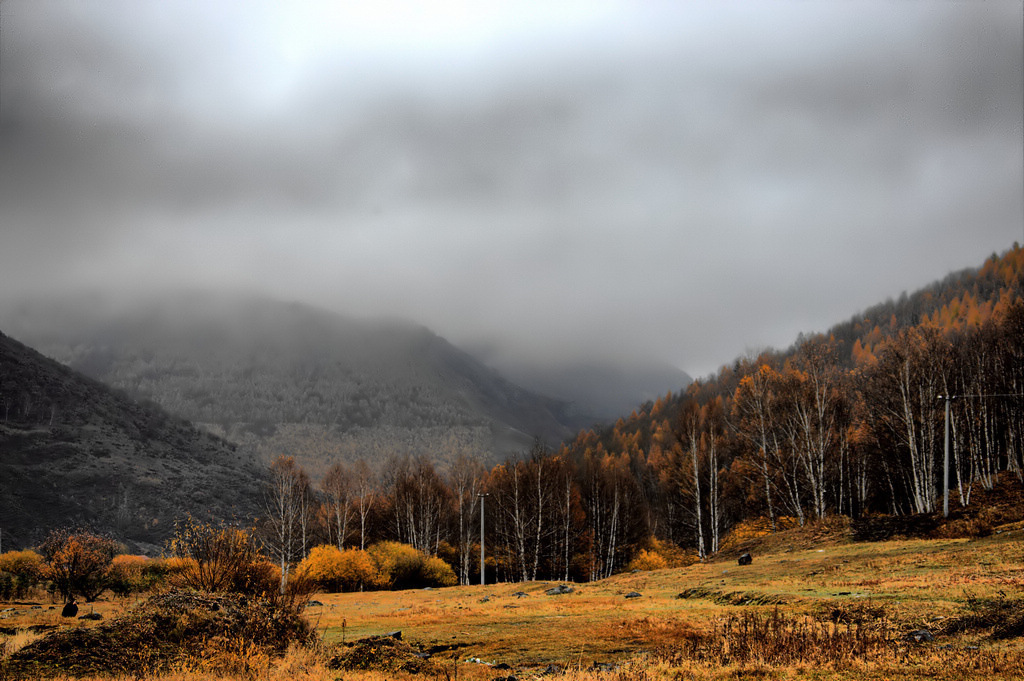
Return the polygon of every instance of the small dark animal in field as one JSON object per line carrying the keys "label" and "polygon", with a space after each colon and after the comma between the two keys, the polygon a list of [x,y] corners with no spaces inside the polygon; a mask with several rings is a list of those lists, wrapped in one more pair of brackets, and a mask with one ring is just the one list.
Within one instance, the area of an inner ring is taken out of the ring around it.
{"label": "small dark animal in field", "polygon": [[752,562],[752,557],[750,553],[745,553],[739,557],[738,562],[739,566],[750,565]]}
{"label": "small dark animal in field", "polygon": [[73,618],[77,616],[78,612],[78,606],[75,600],[71,599],[68,603],[65,604],[61,612],[61,616],[68,618]]}

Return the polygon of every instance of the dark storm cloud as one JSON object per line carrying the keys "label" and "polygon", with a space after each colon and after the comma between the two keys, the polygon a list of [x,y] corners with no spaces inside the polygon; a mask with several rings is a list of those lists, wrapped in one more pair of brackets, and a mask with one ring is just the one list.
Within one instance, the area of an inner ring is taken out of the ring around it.
{"label": "dark storm cloud", "polygon": [[820,330],[861,308],[1009,247],[1021,235],[1021,21],[1019,4],[773,3],[742,9],[699,4],[616,6],[606,14],[552,10],[533,18],[529,2],[493,18],[472,5],[435,4],[438,19],[332,14],[332,4],[285,9],[213,3],[7,3],[0,5],[0,210],[6,246],[0,253],[0,284],[11,296],[76,286],[155,287],[195,283],[251,287],[340,309],[411,316],[460,343],[490,343],[508,354],[651,355],[703,373],[749,348],[790,343],[798,331]]}

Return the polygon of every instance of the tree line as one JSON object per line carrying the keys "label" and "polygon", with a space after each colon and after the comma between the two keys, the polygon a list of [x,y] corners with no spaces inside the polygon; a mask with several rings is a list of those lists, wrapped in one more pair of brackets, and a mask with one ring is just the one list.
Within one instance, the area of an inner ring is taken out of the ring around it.
{"label": "tree line", "polygon": [[953,505],[968,506],[976,489],[992,489],[1001,474],[1021,481],[1024,468],[1024,302],[1020,294],[1024,253],[1018,247],[986,264],[978,276],[1001,284],[935,296],[930,308],[914,297],[913,323],[903,324],[907,314],[894,308],[887,325],[865,322],[858,336],[846,324],[833,333],[802,337],[790,350],[743,358],[678,394],[670,393],[609,426],[587,430],[555,449],[537,443],[527,455],[489,468],[464,455],[441,471],[425,456],[393,457],[376,472],[364,461],[335,465],[316,486],[292,459],[282,457],[271,466],[272,489],[262,522],[283,574],[319,543],[349,549],[388,539],[448,561],[463,584],[479,580],[480,510],[484,501],[488,580],[592,580],[610,576],[653,552],[679,559],[680,552],[701,558],[720,550],[723,535],[738,523],[762,516],[773,529],[782,521],[802,523],[838,514],[854,518],[877,513],[900,515],[932,513],[941,507],[946,397],[950,399],[949,484]]}

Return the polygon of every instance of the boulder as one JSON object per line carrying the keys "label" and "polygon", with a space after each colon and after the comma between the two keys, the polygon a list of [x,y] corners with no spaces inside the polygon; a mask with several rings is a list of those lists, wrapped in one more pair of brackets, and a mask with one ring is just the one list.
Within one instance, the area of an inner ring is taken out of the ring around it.
{"label": "boulder", "polygon": [[552,588],[545,591],[545,595],[557,595],[571,593],[574,591],[573,587],[563,584]]}
{"label": "boulder", "polygon": [[929,631],[925,629],[921,629],[910,632],[906,636],[906,640],[919,643],[926,642],[930,642],[934,640],[934,635]]}
{"label": "boulder", "polygon": [[738,559],[738,565],[743,566],[752,564],[752,557],[750,553],[743,553]]}
{"label": "boulder", "polygon": [[633,591],[626,594],[624,597],[628,599],[639,598],[643,596],[639,592]]}

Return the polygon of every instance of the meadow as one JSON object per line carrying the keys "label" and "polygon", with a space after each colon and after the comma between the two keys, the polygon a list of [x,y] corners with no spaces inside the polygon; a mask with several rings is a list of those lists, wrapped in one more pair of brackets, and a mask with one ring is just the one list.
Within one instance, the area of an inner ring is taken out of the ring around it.
{"label": "meadow", "polygon": [[[533,582],[398,591],[315,594],[301,614],[313,631],[307,645],[292,644],[278,656],[241,639],[221,641],[166,671],[114,674],[119,677],[187,681],[202,679],[292,679],[364,681],[391,679],[462,679],[472,680],[558,678],[579,681],[665,681],[679,679],[906,679],[1024,679],[1024,524],[1004,524],[987,537],[853,542],[840,522],[781,532],[754,544],[752,565],[739,566],[734,555],[681,568],[625,573],[597,582],[571,585],[571,593],[546,594],[557,583]],[[112,599],[83,607],[104,619],[63,621],[48,602],[2,604],[0,610],[5,658],[46,634],[30,632],[30,626],[97,627],[134,607],[145,598]],[[51,671],[47,678],[71,678]],[[400,630],[401,640],[387,636]]]}

